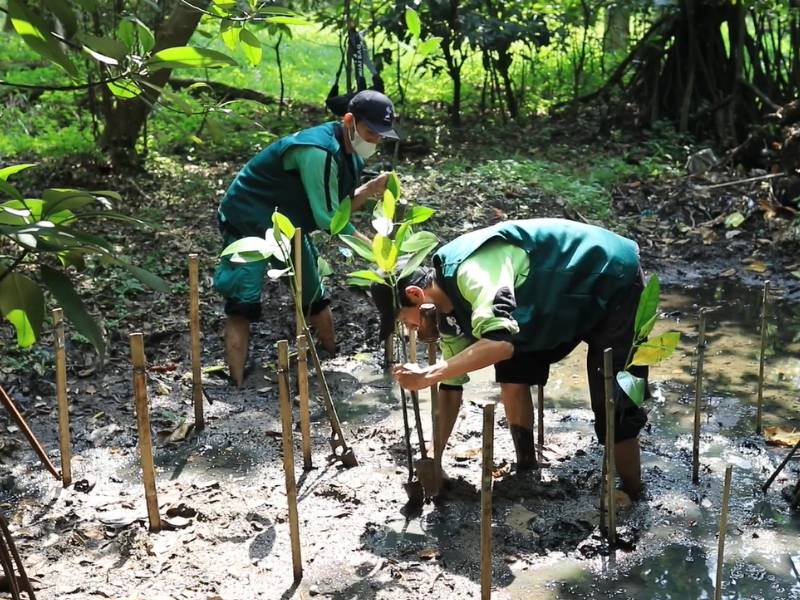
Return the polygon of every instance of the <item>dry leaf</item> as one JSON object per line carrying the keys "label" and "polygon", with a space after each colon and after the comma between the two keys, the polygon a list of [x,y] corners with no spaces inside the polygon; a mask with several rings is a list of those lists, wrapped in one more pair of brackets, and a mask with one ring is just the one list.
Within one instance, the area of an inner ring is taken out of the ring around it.
{"label": "dry leaf", "polygon": [[425,548],[418,551],[418,558],[425,560],[433,560],[438,559],[441,555],[441,551],[437,548]]}
{"label": "dry leaf", "polygon": [[765,272],[769,267],[764,263],[760,261],[754,261],[745,267],[746,270],[754,272],[761,273]]}
{"label": "dry leaf", "polygon": [[764,427],[764,436],[767,444],[779,446],[785,446],[792,447],[800,441],[800,431],[792,430],[791,431],[782,427]]}
{"label": "dry leaf", "polygon": [[735,275],[736,273],[736,269],[732,268],[730,268],[720,273],[721,278],[722,277],[730,277]]}

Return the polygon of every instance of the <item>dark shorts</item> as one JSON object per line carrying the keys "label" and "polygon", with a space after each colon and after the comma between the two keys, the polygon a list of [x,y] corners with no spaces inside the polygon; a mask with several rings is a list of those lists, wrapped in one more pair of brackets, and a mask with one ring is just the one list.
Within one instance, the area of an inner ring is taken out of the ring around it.
{"label": "dark shorts", "polygon": [[[563,359],[582,342],[588,343],[587,364],[587,373],[592,410],[595,416],[595,431],[598,441],[602,444],[605,440],[605,387],[603,373],[603,353],[606,348],[612,348],[614,373],[623,370],[633,339],[636,310],[643,287],[642,281],[639,278],[619,302],[617,308],[601,319],[590,332],[581,338],[561,345],[550,350],[530,352],[516,352],[510,359],[495,364],[496,382],[501,383],[532,385],[545,385],[548,381],[550,365]],[[647,421],[647,414],[645,410],[635,405],[616,383],[615,379],[615,442],[637,437]],[[647,380],[648,367],[636,366],[629,369],[632,374]]]}

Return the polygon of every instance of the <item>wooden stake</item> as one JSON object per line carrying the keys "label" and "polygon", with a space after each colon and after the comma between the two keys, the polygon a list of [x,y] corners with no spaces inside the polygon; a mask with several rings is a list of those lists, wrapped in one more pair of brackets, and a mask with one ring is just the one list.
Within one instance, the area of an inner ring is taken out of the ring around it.
{"label": "wooden stake", "polygon": [[540,453],[543,452],[544,446],[544,386],[540,384],[541,385],[537,385],[537,424],[538,444],[540,451]]}
{"label": "wooden stake", "polygon": [[702,385],[706,322],[705,317],[705,309],[701,309],[699,315],[699,329],[698,342],[696,352],[697,359],[695,385],[695,404],[694,415],[693,446],[692,481],[695,485],[699,483],[699,445],[702,391]]}
{"label": "wooden stake", "polygon": [[725,476],[721,510],[718,543],[718,551],[716,577],[715,596],[715,600],[721,600],[722,596],[722,582],[724,555],[725,540],[727,528],[728,508],[730,493],[732,469],[732,465],[728,465],[725,472]]}
{"label": "wooden stake", "polygon": [[308,365],[307,361],[308,343],[307,338],[303,335],[299,335],[296,339],[298,372],[298,388],[300,407],[300,418],[302,441],[303,469],[307,471],[313,469],[311,451],[310,428],[309,393]]}
{"label": "wooden stake", "polygon": [[495,404],[490,402],[483,407],[483,444],[481,494],[481,541],[480,545],[481,557],[481,600],[487,600],[491,599],[492,573],[492,487],[494,422]]}
{"label": "wooden stake", "polygon": [[605,348],[604,353],[605,409],[605,444],[606,478],[607,507],[608,521],[607,535],[610,546],[616,545],[616,503],[615,488],[616,472],[614,455],[615,439],[615,412],[614,389],[613,356],[612,348]]}
{"label": "wooden stake", "polygon": [[800,438],[795,444],[791,450],[772,474],[769,478],[762,486],[762,492],[767,493],[768,489],[775,479],[793,456],[800,446]]}
{"label": "wooden stake", "polygon": [[[438,434],[439,405],[438,398],[438,384],[434,383],[430,388],[431,412],[431,428],[434,450],[434,456],[436,459],[439,455],[439,450],[440,442]],[[437,360],[437,342],[429,342],[427,345],[428,364],[431,366],[435,364]]]}
{"label": "wooden stake", "polygon": [[201,373],[201,352],[199,306],[199,277],[198,254],[193,253],[189,255],[190,304],[190,325],[191,347],[192,379],[192,392],[195,420],[195,428],[199,430],[204,429],[203,396]]}
{"label": "wooden stake", "polygon": [[0,401],[28,441],[42,463],[47,469],[57,480],[61,481],[61,475],[51,461],[46,452],[14,403],[1,384],[0,386]]}
{"label": "wooden stake", "polygon": [[0,532],[3,534],[0,537],[0,545],[5,544],[4,552],[10,563],[12,558],[16,565],[19,577],[15,577],[13,573],[13,567],[8,575],[12,588],[13,595],[13,585],[21,583],[22,590],[26,592],[28,596],[28,600],[35,600],[35,595],[30,581],[25,570],[25,568],[10,532],[6,521],[0,514]]}
{"label": "wooden stake", "polygon": [[295,229],[294,242],[294,278],[296,293],[295,305],[296,311],[296,335],[299,336],[303,334],[304,330],[303,324],[304,322],[304,317],[302,303],[302,231],[299,227]]}
{"label": "wooden stake", "polygon": [[764,370],[765,355],[767,339],[767,318],[768,298],[770,281],[766,280],[764,284],[762,306],[761,333],[761,338],[757,395],[757,403],[756,422],[755,429],[757,434],[761,434],[762,426],[762,408],[763,392]]}
{"label": "wooden stake", "polygon": [[142,333],[130,333],[130,345],[133,367],[134,398],[138,429],[140,460],[141,461],[150,530],[156,532],[160,530],[161,524],[158,505],[149,414],[149,401],[147,389],[145,369],[145,359]]}
{"label": "wooden stake", "polygon": [[52,312],[55,334],[56,378],[56,391],[58,411],[58,424],[61,465],[61,477],[64,488],[68,487],[72,483],[71,460],[71,445],[69,407],[67,394],[66,379],[65,338],[64,331],[63,312],[62,308],[55,308]]}
{"label": "wooden stake", "polygon": [[292,424],[292,410],[289,397],[289,370],[288,343],[285,339],[277,343],[278,353],[278,372],[280,403],[280,410],[282,426],[282,437],[283,459],[287,499],[294,579],[296,582],[301,580],[303,575],[297,504],[297,492],[294,468],[294,458]]}

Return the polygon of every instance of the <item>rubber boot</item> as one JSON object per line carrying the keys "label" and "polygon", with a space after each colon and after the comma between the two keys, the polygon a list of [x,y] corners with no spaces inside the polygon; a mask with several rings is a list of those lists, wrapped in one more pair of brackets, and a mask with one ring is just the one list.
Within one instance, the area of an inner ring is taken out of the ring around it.
{"label": "rubber boot", "polygon": [[615,443],[614,448],[614,454],[616,469],[622,481],[622,489],[632,500],[636,500],[640,497],[642,488],[641,479],[641,465],[639,440],[638,437],[620,441]]}

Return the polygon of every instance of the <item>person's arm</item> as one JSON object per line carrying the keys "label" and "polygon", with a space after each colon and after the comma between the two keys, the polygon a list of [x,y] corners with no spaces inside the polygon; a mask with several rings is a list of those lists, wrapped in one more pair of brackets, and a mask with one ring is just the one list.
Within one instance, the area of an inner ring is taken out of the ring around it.
{"label": "person's arm", "polygon": [[413,363],[407,363],[394,368],[393,373],[394,377],[403,388],[413,391],[423,389],[447,379],[453,379],[482,368],[510,358],[513,354],[514,350],[513,344],[507,341],[481,339],[448,360],[441,360],[432,366],[422,367]]}
{"label": "person's arm", "polygon": [[[334,162],[328,153],[320,148],[309,146],[297,146],[290,149],[284,156],[284,169],[295,169],[299,172],[309,203],[314,220],[319,229],[330,232],[331,222],[339,206],[338,191],[338,171]],[[349,222],[341,232],[345,234],[355,234],[355,228]]]}
{"label": "person's arm", "polygon": [[376,177],[364,184],[358,187],[354,192],[352,200],[352,212],[361,209],[366,201],[371,197],[381,196],[385,190],[389,176],[389,172],[383,172]]}

